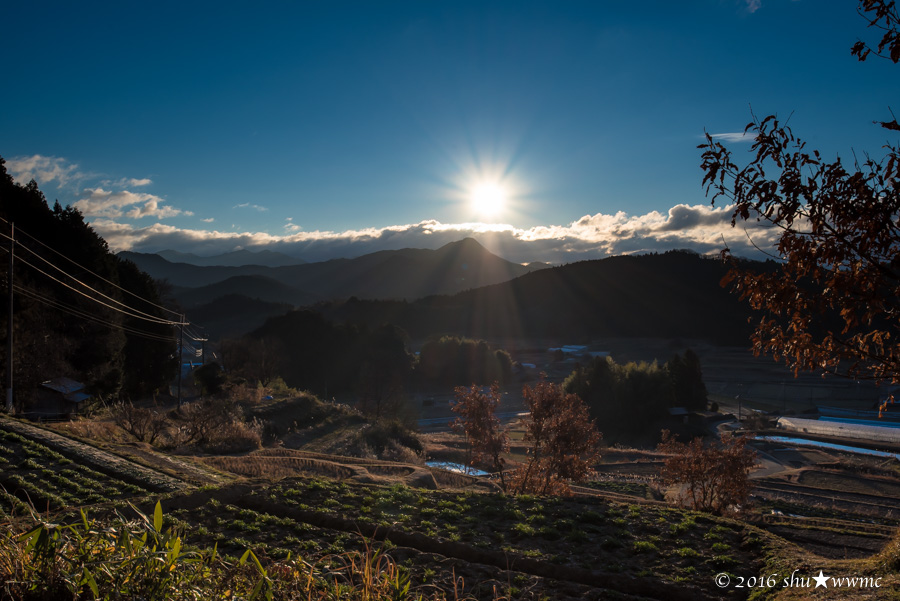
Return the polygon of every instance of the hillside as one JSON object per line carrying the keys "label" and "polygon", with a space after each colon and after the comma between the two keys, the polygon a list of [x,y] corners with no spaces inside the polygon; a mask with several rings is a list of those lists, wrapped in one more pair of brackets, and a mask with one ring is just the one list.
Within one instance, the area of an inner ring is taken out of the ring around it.
{"label": "hillside", "polygon": [[[499,495],[490,480],[458,475],[412,463],[339,456],[285,448],[271,448],[238,455],[171,456],[144,445],[82,442],[4,417],[0,422],[0,459],[5,465],[0,504],[4,519],[0,555],[5,566],[17,566],[17,577],[0,570],[0,581],[9,591],[33,581],[32,599],[60,598],[52,578],[72,576],[86,598],[93,598],[82,575],[90,568],[101,598],[174,598],[181,588],[195,593],[177,598],[214,598],[247,594],[265,571],[275,598],[329,599],[328,586],[337,579],[347,599],[353,586],[361,593],[368,574],[402,574],[395,588],[388,577],[376,599],[418,599],[396,592],[410,582],[410,594],[443,599],[660,599],[745,599],[748,579],[764,576],[766,584],[753,587],[755,599],[808,599],[815,583],[784,585],[792,573],[806,581],[822,569],[830,578],[865,577],[879,586],[829,586],[828,599],[877,599],[897,587],[896,554],[873,555],[897,525],[877,503],[891,502],[897,479],[874,461],[855,465],[833,453],[827,467],[759,481],[760,510],[727,518],[685,510],[647,498],[660,459],[649,454],[631,458],[622,450],[607,450],[610,459],[598,467],[602,478],[568,498]],[[50,549],[36,550],[24,533],[41,526],[34,518],[43,519],[44,529],[67,523]],[[114,579],[127,566],[146,569],[146,582],[164,596],[146,596],[125,579]],[[229,575],[249,548],[260,565],[231,582]],[[301,417],[276,406],[262,417],[286,423]],[[155,552],[141,553],[140,540],[163,541],[165,564]],[[194,553],[202,553],[209,570],[193,570]],[[327,437],[334,425],[326,418],[316,426]],[[120,516],[137,518],[134,507],[150,519],[123,523]],[[114,454],[113,450],[141,460],[143,466]],[[36,502],[35,518],[29,517],[28,499]],[[308,434],[306,421],[295,424],[299,433]],[[818,516],[814,518],[787,517],[787,512]],[[228,564],[212,560],[212,547]],[[182,557],[174,545],[192,550]]]}
{"label": "hillside", "polygon": [[210,302],[193,306],[187,310],[188,318],[202,325],[206,333],[214,340],[240,336],[263,325],[267,319],[285,314],[293,308],[291,304],[264,301],[241,294],[229,294],[215,298]]}
{"label": "hillside", "polygon": [[[353,296],[381,299],[395,298],[413,299],[436,294],[448,294],[509,280],[545,267],[542,263],[524,266],[507,261],[489,252],[475,240],[466,239],[435,249],[405,249],[393,251],[380,251],[352,259],[336,259],[323,262],[277,267],[246,265],[236,267],[191,265],[187,263],[172,263],[158,255],[128,252],[120,253],[120,257],[129,259],[156,279],[166,279],[176,287],[199,287],[222,282],[232,277],[261,275],[313,296],[325,299],[341,299]],[[259,297],[267,301],[277,299]]]}
{"label": "hillside", "polygon": [[193,253],[187,253],[171,250],[159,251],[158,255],[173,263],[185,263],[200,266],[230,266],[234,267],[248,265],[257,265],[273,267],[302,264],[307,261],[281,253],[268,250],[256,251],[250,251],[244,249],[222,254],[210,256],[200,256]]}
{"label": "hillside", "polygon": [[234,295],[240,295],[270,303],[276,303],[294,306],[301,306],[311,304],[320,299],[295,288],[273,279],[262,275],[237,275],[216,283],[194,288],[179,288],[173,294],[180,304],[188,311],[197,306],[210,303],[225,296]]}
{"label": "hillside", "polygon": [[376,324],[387,321],[403,327],[414,339],[436,334],[454,334],[487,339],[566,339],[573,342],[608,336],[625,337],[703,338],[723,344],[745,345],[750,331],[747,320],[751,313],[744,302],[719,285],[728,268],[719,261],[684,252],[670,252],[662,255],[623,256],[594,261],[586,261],[530,273],[511,281],[462,292],[451,296],[435,296],[411,302],[397,302],[352,300],[322,307],[322,311],[331,318],[354,323]]}

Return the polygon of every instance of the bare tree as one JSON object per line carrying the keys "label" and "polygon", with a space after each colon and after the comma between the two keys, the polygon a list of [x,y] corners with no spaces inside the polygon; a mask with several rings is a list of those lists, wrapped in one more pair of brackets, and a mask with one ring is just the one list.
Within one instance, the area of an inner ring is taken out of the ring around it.
{"label": "bare tree", "polygon": [[511,488],[516,493],[555,494],[566,494],[570,493],[569,482],[581,482],[593,474],[592,467],[599,459],[600,455],[598,446],[602,437],[589,415],[589,411],[583,400],[575,394],[564,392],[561,386],[549,383],[542,378],[534,387],[526,386],[522,390],[529,413],[526,422],[525,440],[532,443],[528,464],[514,472]]}
{"label": "bare tree", "polygon": [[704,444],[700,438],[695,438],[689,443],[678,442],[668,430],[664,430],[658,450],[668,455],[663,471],[663,476],[667,484],[676,484],[685,486],[678,500],[697,510],[720,513],[730,507],[745,504],[752,488],[748,472],[756,463],[756,452],[746,447],[747,436],[724,436],[720,444]]}
{"label": "bare tree", "polygon": [[495,383],[487,390],[474,384],[470,388],[460,387],[455,388],[456,401],[452,409],[458,416],[451,426],[458,432],[465,432],[472,446],[473,454],[471,460],[472,464],[486,460],[499,475],[502,490],[506,490],[504,468],[506,461],[503,456],[509,449],[509,439],[507,431],[501,427],[500,422],[496,415],[496,410],[500,400],[499,384]]}

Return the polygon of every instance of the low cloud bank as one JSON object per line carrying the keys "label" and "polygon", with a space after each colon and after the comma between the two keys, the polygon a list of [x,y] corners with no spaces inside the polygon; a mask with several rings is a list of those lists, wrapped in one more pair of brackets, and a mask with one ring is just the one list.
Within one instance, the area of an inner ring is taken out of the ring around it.
{"label": "low cloud bank", "polygon": [[410,224],[339,232],[327,231],[297,232],[281,235],[247,232],[238,233],[213,230],[185,229],[159,223],[140,227],[105,219],[93,220],[92,225],[113,249],[152,253],[167,249],[206,255],[213,255],[240,249],[278,251],[310,261],[318,261],[341,257],[350,258],[377,251],[407,248],[436,248],[466,237],[474,238],[493,252],[511,261],[519,262],[542,261],[557,264],[616,255],[682,249],[690,249],[702,254],[719,252],[726,245],[736,254],[753,258],[761,255],[755,247],[767,249],[773,246],[778,232],[754,222],[732,228],[730,209],[698,205],[677,205],[665,213],[654,211],[640,216],[630,216],[624,213],[587,215],[567,225],[538,226],[524,229],[509,225],[474,223],[446,224],[433,220]]}
{"label": "low cloud bank", "polygon": [[[731,227],[731,208],[680,204],[663,213],[656,211],[637,216],[624,213],[586,215],[566,225],[542,225],[525,229],[503,224],[465,223],[447,224],[432,220],[411,224],[343,231],[302,231],[300,225],[287,221],[283,235],[253,232],[225,232],[212,229],[192,229],[174,226],[157,221],[178,216],[192,216],[193,212],[171,206],[164,197],[144,191],[133,191],[154,184],[149,178],[103,179],[80,169],[78,165],[63,158],[35,155],[7,160],[7,169],[21,183],[33,178],[41,185],[50,184],[71,189],[76,199],[74,204],[114,251],[128,250],[151,253],[169,249],[209,256],[241,249],[256,250],[269,249],[312,261],[354,257],[377,251],[407,248],[436,248],[467,237],[476,239],[491,251],[509,260],[521,263],[540,261],[557,264],[617,255],[678,249],[690,249],[702,254],[719,252],[727,245],[736,255],[757,258],[764,256],[759,249],[772,250],[779,232],[759,222],[741,223]],[[720,133],[712,136],[730,142],[751,142],[753,137],[738,133]],[[247,202],[234,207],[266,212],[267,207]],[[213,217],[199,220],[212,227]]]}

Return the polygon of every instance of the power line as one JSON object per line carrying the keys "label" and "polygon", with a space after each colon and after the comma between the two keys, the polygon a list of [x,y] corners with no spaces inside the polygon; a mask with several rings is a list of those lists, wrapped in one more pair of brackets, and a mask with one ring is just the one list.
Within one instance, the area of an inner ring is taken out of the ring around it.
{"label": "power line", "polygon": [[[108,284],[150,305],[181,317],[181,313],[152,302],[108,280],[103,277],[71,259],[18,227],[16,232],[24,234],[30,239],[70,262],[81,269]],[[9,240],[10,238],[1,233],[0,236]],[[5,219],[0,217],[3,222],[10,223]],[[26,247],[25,248],[37,256],[38,255]],[[45,262],[50,263],[41,257]]]}
{"label": "power line", "polygon": [[94,315],[47,297],[35,291],[20,285],[14,283],[14,289],[27,297],[52,307],[64,313],[113,328],[119,329],[127,333],[146,339],[170,342],[174,341],[174,337],[167,337],[140,330],[105,320]]}
{"label": "power line", "polygon": [[[110,301],[145,317],[148,321],[152,321],[160,323],[167,322],[169,321],[151,314],[146,313],[128,305],[123,302],[108,296],[105,294],[95,289],[68,273],[38,254],[34,251],[20,245],[20,248],[23,248],[55,269],[64,275],[74,280],[74,281],[95,293]],[[19,256],[18,256],[20,260],[30,266],[35,267],[27,262]],[[0,237],[4,236],[0,233]],[[133,316],[137,318],[137,315]],[[44,273],[50,277],[49,275]]]}
{"label": "power line", "polygon": [[[178,325],[183,322],[187,325],[183,314],[148,300],[99,275],[49,246],[40,240],[17,227],[18,232],[25,234],[30,239],[65,259],[74,265],[104,282],[149,305],[179,316],[182,322],[168,320],[143,312],[120,301],[103,294],[51,262],[33,250],[19,243],[19,248],[23,248],[44,262],[86,288],[112,302],[145,316],[146,319],[112,307],[78,291],[57,280],[19,257],[25,263],[41,273],[87,298],[126,315],[147,321],[168,325]],[[0,232],[0,237],[13,241],[10,237]],[[11,223],[0,216],[0,220],[8,224]],[[193,325],[205,329],[202,325],[194,322]],[[195,339],[201,338],[194,334]]]}
{"label": "power line", "polygon": [[[182,322],[176,322],[155,318],[149,318],[129,312],[108,304],[81,291],[49,274],[17,255],[17,259],[47,277],[63,286],[84,297],[110,309],[137,319],[164,325],[182,325]],[[73,276],[67,275],[92,291],[106,298],[109,298],[78,280]]]}
{"label": "power line", "polygon": [[190,325],[197,325],[195,324],[191,324],[186,326],[186,331],[190,338],[196,341],[207,341],[209,336],[203,336],[198,334],[191,329]]}

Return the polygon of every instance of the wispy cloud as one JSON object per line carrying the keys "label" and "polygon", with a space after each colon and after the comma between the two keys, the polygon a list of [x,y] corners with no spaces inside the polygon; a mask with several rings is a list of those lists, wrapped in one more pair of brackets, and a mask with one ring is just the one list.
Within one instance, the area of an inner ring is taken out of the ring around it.
{"label": "wispy cloud", "polygon": [[712,139],[720,140],[731,143],[748,143],[752,142],[757,138],[756,134],[747,134],[743,132],[732,132],[728,133],[711,134]]}
{"label": "wispy cloud", "polygon": [[209,217],[211,218],[204,218],[200,220],[204,222],[207,223],[211,223],[215,221],[215,218]]}
{"label": "wispy cloud", "polygon": [[123,178],[113,181],[109,180],[105,180],[100,184],[109,187],[121,188],[136,187],[144,187],[152,184],[152,180],[148,178]]}
{"label": "wispy cloud", "polygon": [[255,204],[247,203],[242,203],[237,205],[232,208],[251,208],[261,212],[265,212],[270,210],[266,207]]}
{"label": "wispy cloud", "polygon": [[78,165],[63,158],[46,156],[36,154],[29,157],[17,157],[6,160],[6,168],[16,181],[23,184],[33,179],[42,187],[52,183],[56,184],[57,188],[78,182],[87,176],[79,170]]}
{"label": "wispy cloud", "polygon": [[761,0],[745,0],[746,10],[750,13],[754,13],[761,8]]}
{"label": "wispy cloud", "polygon": [[755,222],[747,224],[747,231],[730,227],[731,211],[727,208],[679,204],[664,213],[656,211],[634,216],[624,213],[587,215],[569,224],[540,226],[524,229],[509,225],[475,223],[447,224],[432,220],[411,224],[337,232],[329,231],[297,231],[289,229],[282,235],[263,233],[184,229],[157,223],[142,228],[105,219],[94,221],[92,225],[114,249],[147,252],[172,249],[201,254],[218,254],[239,248],[276,250],[312,261],[341,257],[352,257],[380,250],[408,248],[435,248],[465,237],[473,237],[500,256],[515,262],[543,261],[559,263],[617,255],[687,248],[702,253],[719,252],[726,243],[737,255],[754,256],[757,251],[752,247],[771,248],[778,232]]}
{"label": "wispy cloud", "polygon": [[[41,187],[56,182],[57,188],[72,187],[77,199],[73,204],[88,218],[118,219],[122,218],[139,219],[149,218],[164,219],[179,215],[192,216],[192,212],[173,207],[160,196],[144,192],[135,192],[130,189],[146,187],[154,183],[148,178],[137,178],[101,179],[100,175],[88,173],[81,170],[77,164],[64,158],[39,155],[27,157],[15,157],[6,162],[8,171],[19,184],[35,179]],[[87,184],[94,181],[93,187]]]}
{"label": "wispy cloud", "polygon": [[159,219],[175,216],[181,214],[192,215],[192,212],[186,212],[164,204],[164,199],[148,193],[133,192],[128,190],[114,191],[97,188],[83,190],[86,196],[73,203],[86,217],[116,218],[127,217],[133,219],[152,217]]}

